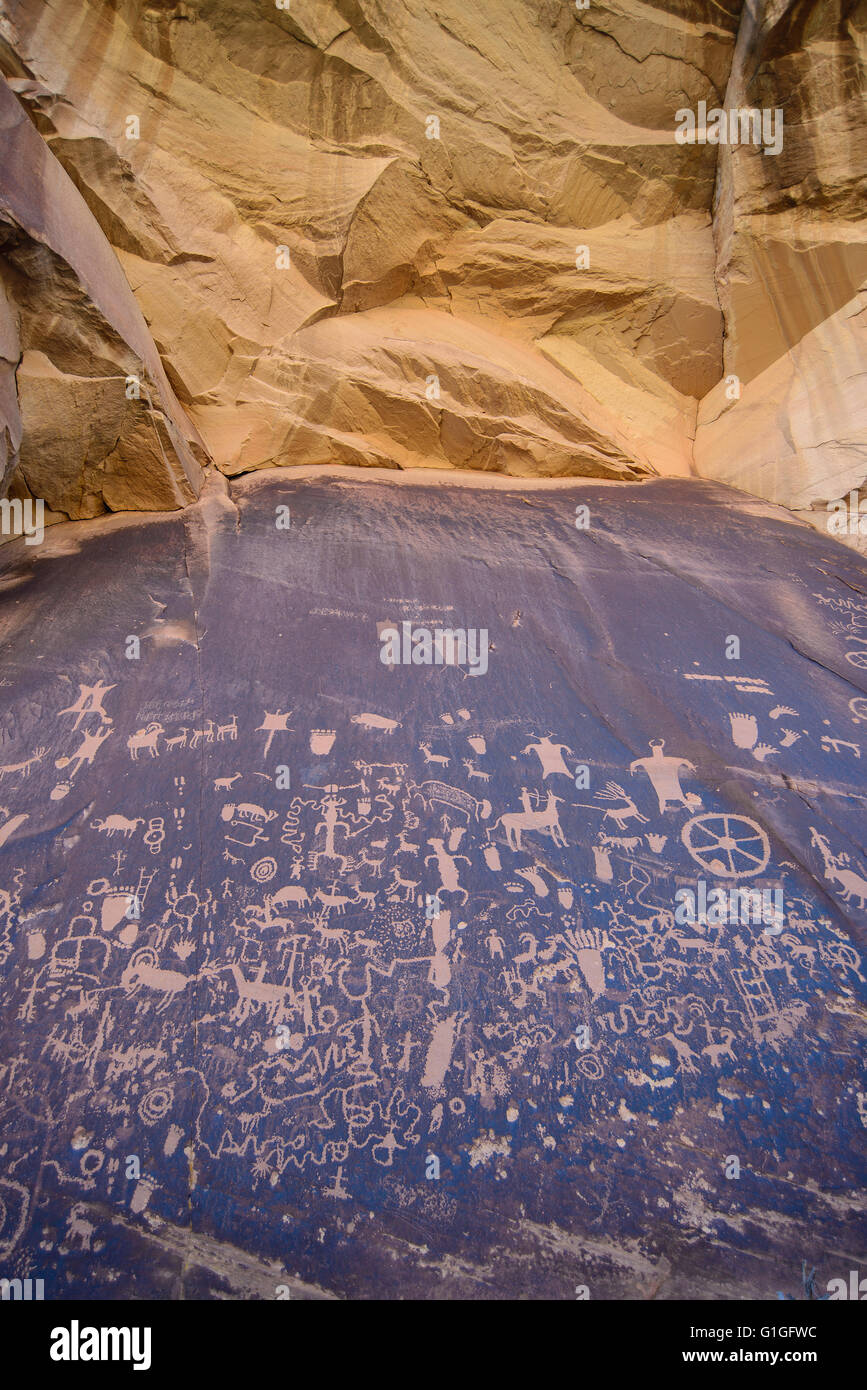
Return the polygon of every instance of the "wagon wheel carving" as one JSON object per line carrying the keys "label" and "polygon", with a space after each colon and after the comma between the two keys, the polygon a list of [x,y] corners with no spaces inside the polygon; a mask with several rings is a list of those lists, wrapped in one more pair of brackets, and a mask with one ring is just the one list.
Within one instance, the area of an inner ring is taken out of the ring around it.
{"label": "wagon wheel carving", "polygon": [[711,813],[697,816],[688,821],[682,830],[681,839],[694,861],[707,871],[719,877],[730,878],[750,877],[762,871],[768,863],[770,851],[767,835],[755,821],[743,816]]}

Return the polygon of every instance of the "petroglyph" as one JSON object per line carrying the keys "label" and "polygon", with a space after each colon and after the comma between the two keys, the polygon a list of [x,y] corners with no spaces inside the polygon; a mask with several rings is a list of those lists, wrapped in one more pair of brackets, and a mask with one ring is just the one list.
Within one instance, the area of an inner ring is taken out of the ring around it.
{"label": "petroglyph", "polygon": [[[858,845],[861,707],[830,673],[818,708],[791,647],[774,678],[671,680],[677,717],[632,710],[620,674],[574,662],[568,683],[526,713],[515,707],[507,653],[492,624],[498,679],[473,681],[473,710],[461,704],[466,677],[458,668],[386,671],[374,654],[353,706],[387,713],[350,715],[326,653],[313,652],[285,674],[284,651],[268,629],[275,667],[257,669],[255,701],[239,697],[235,642],[208,654],[219,628],[211,610],[202,652],[168,652],[144,699],[138,662],[117,670],[93,652],[18,701],[21,718],[4,760],[9,806],[0,810],[0,956],[5,1047],[0,1060],[0,1102],[12,1116],[6,1173],[25,1174],[41,1206],[30,1235],[13,1194],[0,1216],[0,1241],[91,1246],[106,1240],[106,1207],[144,1231],[148,1219],[187,1230],[191,1199],[237,1235],[241,1219],[273,1259],[285,1258],[286,1214],[300,1231],[329,1212],[385,1211],[380,1181],[443,1192],[481,1249],[491,1211],[552,1202],[561,1182],[589,1221],[616,1222],[611,1185],[640,1162],[657,1174],[667,1152],[705,1154],[710,1120],[723,1145],[737,1132],[747,1160],[796,1172],[800,1202],[817,1157],[854,1172],[854,1136],[864,1139],[851,1058],[867,971],[859,936],[867,919],[867,872]],[[676,894],[701,878],[717,889],[782,893],[782,932],[769,939],[761,922],[676,921]],[[781,775],[829,787],[810,809]],[[432,1139],[443,1166],[439,1183],[423,1176]],[[468,1177],[497,1185],[475,1211]],[[784,1121],[814,1085],[817,1111]],[[576,793],[572,761],[589,763],[588,792]],[[124,1154],[142,1155],[142,1177],[126,1181]],[[667,1188],[654,1176],[642,1221]],[[752,756],[767,735],[775,772]],[[713,729],[678,756],[685,730]],[[293,789],[278,786],[278,766],[292,763]],[[769,1128],[749,1128],[767,1096]],[[541,646],[527,657],[526,678],[545,658]],[[78,1127],[91,1138],[80,1152],[69,1144]],[[62,811],[51,781],[64,768]],[[835,635],[841,666],[851,633]],[[293,610],[273,615],[287,633]]]}

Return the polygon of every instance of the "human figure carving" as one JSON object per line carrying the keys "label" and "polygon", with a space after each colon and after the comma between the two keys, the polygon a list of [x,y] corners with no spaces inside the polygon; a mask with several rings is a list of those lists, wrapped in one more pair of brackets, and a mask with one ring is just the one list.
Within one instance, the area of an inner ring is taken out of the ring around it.
{"label": "human figure carving", "polygon": [[695,771],[695,766],[686,759],[664,755],[664,739],[650,740],[651,756],[632,761],[629,772],[634,774],[636,768],[643,770],[650,780],[657,795],[660,813],[665,811],[669,803],[694,808],[701,805],[701,799],[693,794],[685,794],[680,785],[680,775],[682,770]]}
{"label": "human figure carving", "polygon": [[459,892],[463,894],[463,902],[466,903],[468,895],[467,890],[460,885],[457,864],[458,860],[463,860],[466,864],[471,864],[471,860],[467,856],[450,854],[446,849],[444,840],[440,838],[430,838],[427,842],[434,850],[434,855],[425,857],[425,865],[435,859],[443,888],[450,892]]}
{"label": "human figure carving", "polygon": [[554,743],[550,735],[538,739],[521,750],[523,755],[530,753],[536,753],[540,761],[543,781],[552,775],[561,774],[571,779],[572,775],[562,757],[563,750],[572,753],[570,746],[563,743]]}

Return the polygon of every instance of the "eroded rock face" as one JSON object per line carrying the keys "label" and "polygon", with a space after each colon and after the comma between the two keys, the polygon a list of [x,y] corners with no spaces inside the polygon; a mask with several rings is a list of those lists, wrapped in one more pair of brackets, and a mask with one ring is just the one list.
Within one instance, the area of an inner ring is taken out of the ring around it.
{"label": "eroded rock face", "polygon": [[[714,230],[718,253],[717,283],[726,326],[725,371],[740,378],[741,398],[729,400],[723,382],[700,403],[695,449],[697,470],[795,509],[824,528],[828,519],[825,503],[860,487],[867,473],[867,344],[864,289],[867,284],[865,82],[866,5],[860,0],[778,0],[746,6],[726,97],[726,106],[783,110],[785,136],[779,155],[764,155],[749,146],[720,146]],[[863,536],[843,532],[839,538],[867,549],[867,516]]]}
{"label": "eroded rock face", "polygon": [[[80,191],[117,255],[151,329],[173,388],[219,469],[231,475],[274,464],[337,463],[629,478],[700,472],[826,520],[824,502],[859,486],[865,474],[862,285],[867,253],[861,224],[865,0],[592,1],[584,11],[558,1],[487,6],[343,3],[252,7],[244,0],[162,0],[157,4],[81,0],[73,27],[60,0],[8,0],[0,26],[2,67],[47,144]],[[43,448],[51,424],[43,413],[32,431],[44,476],[62,467],[54,504],[74,516],[117,505],[146,506],[146,476],[156,467],[152,505],[167,505],[165,472],[143,410],[128,411],[114,451],[104,452],[122,402],[106,400],[101,371],[80,363],[57,397],[93,418],[48,459]],[[719,107],[782,110],[786,137],[778,155],[752,145],[676,143],[676,112]],[[42,410],[43,366],[27,361],[20,372],[32,408]],[[81,455],[83,437],[99,436],[96,455]]]}
{"label": "eroded rock face", "polygon": [[[183,515],[106,518],[51,528],[42,547],[4,546],[2,615],[0,879],[0,1266],[5,1276],[44,1277],[47,1298],[222,1297],[299,1297],[566,1298],[705,1298],[800,1296],[805,1249],[822,1290],[863,1228],[863,1068],[867,883],[863,825],[865,563],[775,508],[708,482],[510,484],[342,470],[217,479]],[[476,638],[459,663],[383,663],[385,627],[407,624],[421,653],[424,631],[460,629]],[[733,906],[731,889],[758,892],[761,908]]]}
{"label": "eroded rock face", "polygon": [[0,495],[5,495],[14,472],[21,439],[21,418],[16,386],[16,370],[20,357],[20,347],[16,317],[3,287],[0,282]]}
{"label": "eroded rock face", "polygon": [[[51,149],[75,181],[114,247],[152,330],[172,382],[219,468],[231,474],[266,465],[327,462],[482,469],[510,473],[629,477],[689,472],[696,406],[722,373],[722,318],[716,296],[710,214],[716,157],[712,148],[685,150],[674,141],[674,110],[722,98],[733,52],[739,4],[623,4],[584,11],[550,0],[529,12],[521,3],[482,8],[337,4],[254,8],[245,0],[157,5],[82,3],[72,28],[62,4],[8,4],[6,70]],[[138,118],[138,139],[126,139],[129,117]]]}
{"label": "eroded rock face", "polygon": [[[175,398],[142,315],[119,264],[92,214],[5,82],[0,82],[0,129],[3,141],[3,174],[0,183],[0,272],[3,301],[0,335],[4,382],[2,397],[5,483],[44,500],[49,509],[73,517],[92,516],[106,510],[179,506],[194,499],[201,484],[201,468],[193,450],[202,443]],[[17,400],[8,376],[14,362]]]}

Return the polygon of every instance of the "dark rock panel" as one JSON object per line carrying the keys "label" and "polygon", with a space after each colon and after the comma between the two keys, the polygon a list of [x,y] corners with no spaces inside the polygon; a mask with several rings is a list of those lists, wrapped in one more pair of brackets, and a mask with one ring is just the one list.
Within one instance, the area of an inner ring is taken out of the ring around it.
{"label": "dark rock panel", "polygon": [[[352,1296],[733,1298],[799,1292],[802,1258],[824,1283],[864,1240],[865,777],[867,571],[859,557],[769,507],[710,483],[460,486],[354,477],[265,473],[211,488],[187,514],[54,526],[41,547],[6,546],[3,556],[0,920],[0,1275],[43,1277],[50,1298]],[[424,657],[427,632],[463,629],[480,640],[463,664],[382,664],[390,625]]]}

